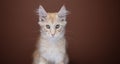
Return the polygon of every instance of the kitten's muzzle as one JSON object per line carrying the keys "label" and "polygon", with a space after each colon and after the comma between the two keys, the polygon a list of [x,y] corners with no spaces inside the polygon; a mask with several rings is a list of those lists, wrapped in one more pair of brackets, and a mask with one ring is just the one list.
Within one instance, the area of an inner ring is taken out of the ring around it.
{"label": "kitten's muzzle", "polygon": [[53,38],[55,35],[55,34],[51,34]]}

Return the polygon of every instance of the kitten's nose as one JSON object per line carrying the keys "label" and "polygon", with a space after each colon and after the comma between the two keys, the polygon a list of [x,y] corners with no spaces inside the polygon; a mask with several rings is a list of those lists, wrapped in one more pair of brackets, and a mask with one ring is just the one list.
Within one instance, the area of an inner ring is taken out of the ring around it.
{"label": "kitten's nose", "polygon": [[56,34],[51,34],[53,36]]}

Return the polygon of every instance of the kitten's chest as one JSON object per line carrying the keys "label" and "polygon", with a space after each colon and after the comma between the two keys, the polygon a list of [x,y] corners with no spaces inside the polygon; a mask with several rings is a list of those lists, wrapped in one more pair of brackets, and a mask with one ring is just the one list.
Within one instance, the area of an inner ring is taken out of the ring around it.
{"label": "kitten's chest", "polygon": [[63,46],[54,45],[50,44],[51,45],[48,45],[41,47],[42,56],[46,58],[47,60],[54,61],[61,60],[64,54],[62,53],[65,53],[65,48],[63,48]]}

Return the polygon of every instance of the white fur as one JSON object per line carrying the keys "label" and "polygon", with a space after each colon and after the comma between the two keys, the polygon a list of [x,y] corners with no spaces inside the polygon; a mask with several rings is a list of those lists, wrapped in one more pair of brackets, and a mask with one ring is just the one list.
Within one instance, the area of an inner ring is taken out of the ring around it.
{"label": "white fur", "polygon": [[46,17],[47,15],[47,13],[44,8],[40,5],[38,11],[37,9],[37,13],[38,13],[40,17]]}
{"label": "white fur", "polygon": [[59,11],[58,14],[60,16],[65,16],[69,13],[68,12],[65,7],[64,4]]}
{"label": "white fur", "polygon": [[[44,52],[45,50],[45,53],[41,53],[41,56],[45,58],[49,61],[57,63],[61,61],[63,61],[65,52],[65,41],[63,38],[62,41],[57,40],[59,41],[56,40],[52,40],[48,39],[50,40],[42,39],[44,40],[39,41],[43,43],[41,44],[40,45],[40,49],[39,50],[40,52]],[[58,44],[62,42],[63,44],[64,42],[63,46],[59,47],[56,45],[60,45]],[[48,45],[47,47],[45,46]],[[46,42],[47,42],[47,43],[46,44]]]}

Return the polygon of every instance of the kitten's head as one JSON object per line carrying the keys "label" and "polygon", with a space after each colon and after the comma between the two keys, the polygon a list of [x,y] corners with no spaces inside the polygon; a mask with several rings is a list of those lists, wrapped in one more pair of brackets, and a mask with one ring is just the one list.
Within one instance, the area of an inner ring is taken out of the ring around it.
{"label": "kitten's head", "polygon": [[43,37],[54,38],[64,36],[65,28],[67,22],[66,21],[66,16],[68,12],[65,7],[66,6],[62,6],[60,10],[58,12],[54,13],[47,13],[44,8],[40,5],[39,10],[38,8],[39,20],[39,24],[41,27],[41,32],[42,34],[41,35],[45,36]]}

